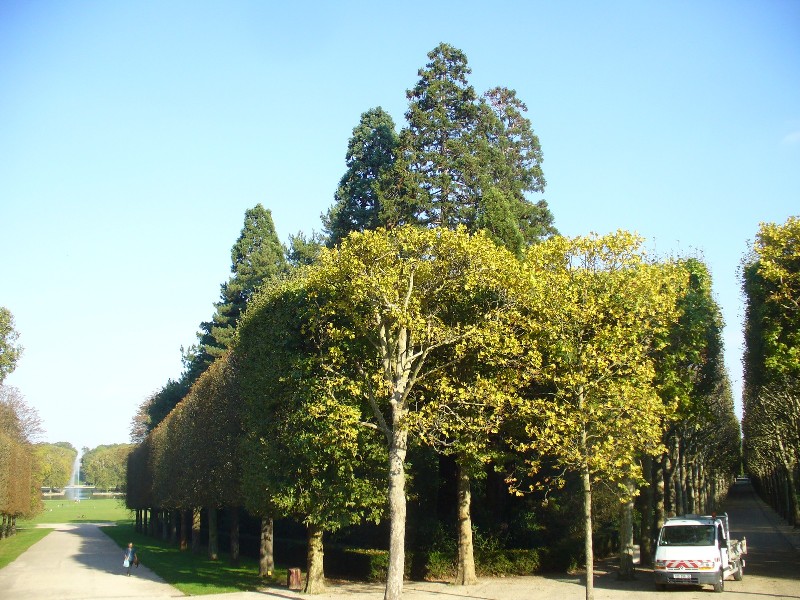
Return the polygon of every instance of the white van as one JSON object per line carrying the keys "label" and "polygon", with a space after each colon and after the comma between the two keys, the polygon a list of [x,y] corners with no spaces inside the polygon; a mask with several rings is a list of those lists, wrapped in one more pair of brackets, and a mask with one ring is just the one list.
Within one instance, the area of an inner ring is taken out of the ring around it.
{"label": "white van", "polygon": [[727,514],[720,516],[688,515],[667,519],[660,532],[657,543],[654,564],[654,573],[656,588],[663,591],[667,585],[712,585],[715,592],[722,592],[724,588],[724,580],[731,576],[738,581],[742,580],[745,563],[743,556],[746,552],[746,540],[737,541],[730,538]]}

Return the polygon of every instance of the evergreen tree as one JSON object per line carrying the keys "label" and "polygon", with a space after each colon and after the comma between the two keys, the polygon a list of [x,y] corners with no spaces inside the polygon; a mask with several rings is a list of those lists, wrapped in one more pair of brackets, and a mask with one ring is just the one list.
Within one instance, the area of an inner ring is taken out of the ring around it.
{"label": "evergreen tree", "polygon": [[553,217],[544,199],[534,203],[526,199],[526,194],[543,192],[546,184],[541,167],[542,153],[538,138],[533,131],[530,122],[524,115],[528,108],[516,95],[516,91],[501,87],[497,87],[485,93],[481,106],[482,141],[487,157],[481,163],[489,167],[483,177],[481,206],[478,210],[477,227],[488,230],[493,239],[519,254],[523,247],[557,233],[553,225]]}
{"label": "evergreen tree", "polygon": [[313,231],[310,237],[305,235],[302,231],[295,235],[289,235],[289,246],[287,250],[287,261],[290,267],[295,268],[300,266],[314,264],[321,249],[325,244],[323,236]]}
{"label": "evergreen tree", "polygon": [[546,183],[541,169],[542,153],[539,141],[525,115],[527,108],[513,90],[497,86],[480,98],[468,80],[471,70],[463,52],[447,44],[441,44],[428,54],[429,63],[418,72],[420,79],[406,94],[410,104],[406,113],[407,126],[397,135],[391,117],[379,107],[363,113],[348,145],[347,171],[340,181],[334,205],[323,218],[328,247],[334,247],[351,232],[410,224],[453,229],[462,224],[469,231],[486,230],[494,241],[520,256],[523,248],[557,232],[546,201],[531,202],[525,194],[543,192]]}
{"label": "evergreen tree", "polygon": [[403,136],[403,151],[407,156],[409,169],[415,175],[418,188],[413,198],[409,198],[417,221],[422,225],[454,228],[459,224],[471,225],[475,223],[479,183],[479,154],[477,150],[478,128],[480,114],[475,91],[466,78],[471,72],[463,52],[447,44],[441,44],[428,54],[430,61],[419,73],[420,80],[407,94],[409,106],[406,116],[408,124],[408,135]]}
{"label": "evergreen tree", "polygon": [[236,325],[249,300],[264,281],[281,276],[288,268],[284,247],[279,240],[270,211],[259,204],[245,212],[244,227],[231,252],[232,263],[231,268],[232,276],[221,287],[220,301],[215,304],[216,310],[211,321],[202,323],[198,335],[199,345],[192,347],[184,357],[189,385],[196,380],[203,371],[230,346]]}
{"label": "evergreen tree", "polygon": [[394,164],[398,140],[393,118],[380,107],[373,108],[362,114],[349,142],[346,157],[347,171],[341,179],[336,193],[334,206],[322,217],[328,246],[335,246],[351,232],[374,229],[385,224],[385,216],[381,202],[380,181]]}
{"label": "evergreen tree", "polygon": [[496,86],[480,99],[467,79],[471,71],[463,52],[446,44],[441,44],[428,55],[430,62],[419,72],[420,78],[415,87],[407,92],[409,106],[406,116],[409,126],[401,133],[397,164],[400,168],[393,170],[395,196],[402,196],[394,216],[400,222],[410,213],[413,221],[421,225],[453,228],[463,224],[471,233],[484,228],[496,242],[519,254],[525,246],[555,233],[552,215],[544,199],[534,204],[526,198],[526,194],[543,192],[546,183],[541,169],[542,153],[539,141],[524,113],[528,110],[513,90]]}

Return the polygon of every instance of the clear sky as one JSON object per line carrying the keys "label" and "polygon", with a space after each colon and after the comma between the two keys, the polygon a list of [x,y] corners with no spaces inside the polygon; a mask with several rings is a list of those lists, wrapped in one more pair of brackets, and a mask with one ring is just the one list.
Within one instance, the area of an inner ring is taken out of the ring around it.
{"label": "clear sky", "polygon": [[464,50],[472,68],[471,82],[479,93],[498,85],[516,89],[543,147],[547,198],[560,231],[568,236],[625,229],[640,233],[657,254],[702,256],[713,271],[715,293],[725,316],[726,360],[738,402],[741,385],[741,299],[737,268],[761,221],[781,222],[800,211],[800,1],[539,2],[433,1],[376,2],[38,1],[0,0],[0,303],[13,313],[25,354],[8,380],[41,413],[48,441],[69,441],[79,447],[128,441],[130,419],[143,399],[181,372],[180,347],[194,343],[199,323],[212,316],[220,285],[229,277],[230,250],[242,227],[245,210],[259,203],[271,210],[280,236],[317,230],[343,172],[347,141],[362,112],[382,105],[402,127],[407,106],[405,91],[413,86],[430,50],[443,41]]}

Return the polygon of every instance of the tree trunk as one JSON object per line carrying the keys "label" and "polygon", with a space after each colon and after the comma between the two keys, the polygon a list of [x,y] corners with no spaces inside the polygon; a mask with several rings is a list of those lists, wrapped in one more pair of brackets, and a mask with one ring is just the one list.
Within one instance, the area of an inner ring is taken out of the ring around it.
{"label": "tree trunk", "polygon": [[717,489],[718,475],[714,472],[712,477],[710,477],[710,490],[709,494],[710,496],[710,500],[709,511],[713,513],[717,513],[717,503],[718,499],[717,494]]}
{"label": "tree trunk", "polygon": [[323,530],[320,527],[313,525],[308,525],[307,530],[307,574],[304,592],[308,594],[318,594],[325,592],[324,561]]}
{"label": "tree trunk", "polygon": [[622,580],[634,580],[634,548],[633,523],[634,497],[635,487],[632,481],[628,480],[625,483],[629,497],[622,507],[622,517],[620,527],[620,567],[618,577]]}
{"label": "tree trunk", "polygon": [[275,567],[274,556],[274,528],[273,519],[264,516],[261,521],[260,551],[259,562],[259,577],[271,577]]}
{"label": "tree trunk", "polygon": [[193,554],[199,554],[201,549],[201,512],[199,508],[192,508],[192,522],[191,529],[192,527],[191,540],[191,550]]}
{"label": "tree trunk", "polygon": [[458,525],[458,561],[455,585],[474,585],[478,581],[475,570],[471,515],[471,496],[470,477],[465,466],[458,464],[458,492],[457,505]]}
{"label": "tree trunk", "polygon": [[662,482],[664,487],[663,502],[664,503],[663,512],[664,518],[675,514],[675,499],[674,488],[672,478],[672,463],[669,450],[663,455],[661,464],[662,470]]}
{"label": "tree trunk", "polygon": [[683,493],[684,489],[682,461],[682,454],[680,450],[680,442],[676,437],[674,447],[674,455],[675,475],[674,479],[675,495],[675,510],[678,515],[682,515],[686,514],[685,501]]}
{"label": "tree trunk", "polygon": [[180,514],[180,536],[179,547],[181,551],[186,551],[189,546],[189,512],[185,509],[181,509]]}
{"label": "tree trunk", "polygon": [[171,511],[163,510],[161,518],[161,536],[163,541],[169,541],[169,533],[171,518]]}
{"label": "tree trunk", "polygon": [[642,506],[641,523],[639,533],[640,557],[640,561],[642,565],[651,566],[652,544],[653,531],[655,516],[654,506],[657,495],[657,476],[653,458],[649,455],[644,457],[643,464],[643,471],[647,484],[644,489]]}
{"label": "tree trunk", "polygon": [[240,527],[239,508],[236,506],[230,508],[231,513],[230,532],[230,564],[237,567],[240,557]]}
{"label": "tree trunk", "polygon": [[405,557],[405,535],[406,513],[405,478],[405,471],[404,467],[407,450],[407,440],[408,432],[401,423],[401,410],[395,409],[393,416],[393,426],[389,451],[389,489],[388,493],[390,524],[389,560],[384,600],[401,600],[403,585]]}
{"label": "tree trunk", "polygon": [[217,507],[208,507],[208,536],[209,540],[208,545],[208,558],[213,561],[218,560],[219,552],[218,512]]}
{"label": "tree trunk", "polygon": [[159,537],[159,509],[153,508],[150,512],[149,531],[149,535],[152,537]]}
{"label": "tree trunk", "polygon": [[689,463],[689,459],[685,453],[681,456],[681,469],[683,473],[684,489],[686,491],[684,495],[684,514],[696,514],[694,503],[694,474],[693,476],[694,467]]}
{"label": "tree trunk", "polygon": [[782,439],[778,435],[778,446],[781,454],[781,458],[786,476],[785,478],[787,490],[786,500],[787,502],[787,522],[795,527],[800,526],[800,503],[798,503],[797,490],[797,485],[795,477],[795,472],[796,466],[793,453],[787,450]]}
{"label": "tree trunk", "polygon": [[181,513],[178,509],[174,509],[176,510],[171,511],[170,520],[170,544],[174,546],[178,543],[178,535],[179,521]]}
{"label": "tree trunk", "polygon": [[[585,555],[586,571],[585,596],[586,600],[594,600],[593,583],[593,541],[592,510],[591,505],[592,501],[591,480],[588,465],[582,466],[582,475],[584,502]],[[585,429],[582,435],[584,444],[586,440]]]}

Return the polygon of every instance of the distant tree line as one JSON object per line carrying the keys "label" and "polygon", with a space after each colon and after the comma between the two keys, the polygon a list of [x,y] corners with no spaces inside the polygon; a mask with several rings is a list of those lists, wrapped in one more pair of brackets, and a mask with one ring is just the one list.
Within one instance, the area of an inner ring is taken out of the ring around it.
{"label": "distant tree line", "polygon": [[127,458],[133,447],[133,444],[111,444],[109,445],[100,445],[92,449],[84,448],[81,457],[80,473],[82,482],[87,485],[93,485],[99,491],[107,492],[114,491],[124,492],[127,479]]}
{"label": "distant tree line", "polygon": [[750,253],[744,260],[741,275],[743,291],[746,300],[744,370],[744,416],[743,421],[745,466],[762,497],[791,524],[800,527],[800,217],[794,216],[782,224],[762,223]]}
{"label": "distant tree line", "polygon": [[40,467],[41,485],[51,490],[63,488],[69,484],[78,455],[78,451],[69,442],[59,442],[54,444],[46,443],[40,443],[36,445],[36,453]]}
{"label": "distant tree line", "polygon": [[[492,572],[487,546],[525,550],[524,573],[536,568],[538,549],[553,562],[578,555],[568,543],[583,538],[583,557],[590,574],[594,552],[592,531],[611,525],[618,530],[623,575],[631,576],[634,542],[648,559],[649,540],[667,513],[714,510],[739,468],[739,428],[722,359],[721,315],[711,293],[711,275],[699,259],[655,261],[647,257],[637,236],[625,233],[568,238],[557,235],[547,203],[528,199],[545,188],[540,144],[513,89],[495,88],[480,97],[468,82],[470,70],[463,52],[443,43],[432,51],[408,97],[407,125],[399,132],[382,108],[365,111],[348,145],[345,170],[320,234],[292,236],[289,249],[279,243],[270,212],[259,205],[246,212],[243,230],[232,251],[232,276],[223,285],[212,321],[201,324],[197,345],[184,351],[184,374],[145,400],[132,421],[132,437],[137,443],[128,460],[127,502],[137,515],[137,527],[200,551],[201,508],[207,524],[209,556],[219,556],[218,512],[225,513],[232,561],[238,559],[240,515],[260,518],[261,575],[275,568],[275,521],[288,520],[304,525],[307,541],[306,592],[324,590],[324,540],[370,531],[363,523],[381,523],[387,600],[399,599],[409,565],[406,546],[430,573],[446,539],[445,560],[457,584],[474,584],[478,573]],[[475,535],[494,541],[476,550]],[[453,534],[435,534],[450,522]]]}

